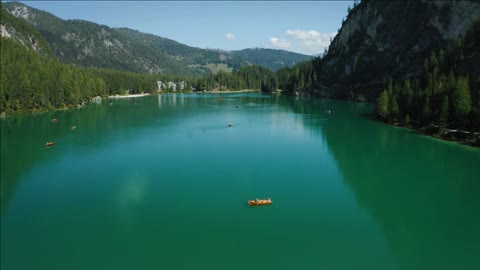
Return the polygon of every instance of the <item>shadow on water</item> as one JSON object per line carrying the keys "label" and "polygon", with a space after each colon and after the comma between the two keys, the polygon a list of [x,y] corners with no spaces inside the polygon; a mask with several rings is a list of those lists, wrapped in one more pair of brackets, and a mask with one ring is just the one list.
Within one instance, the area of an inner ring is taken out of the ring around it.
{"label": "shadow on water", "polygon": [[[275,109],[275,117],[290,117],[301,123],[302,128],[316,138],[321,138],[334,158],[345,183],[353,193],[359,206],[367,209],[382,230],[398,269],[479,269],[478,252],[480,248],[480,214],[480,183],[477,179],[480,174],[480,150],[418,135],[409,130],[390,126],[373,121],[368,116],[373,109],[371,104],[348,102],[324,99],[296,98],[274,95],[240,94],[225,96],[221,101],[216,94],[195,95],[177,95],[153,96],[135,99],[114,99],[110,107],[107,101],[99,105],[91,104],[83,109],[13,117],[1,120],[1,191],[2,215],[22,178],[35,167],[58,161],[70,150],[89,152],[112,143],[120,137],[125,140],[135,140],[135,129],[156,127],[167,130],[176,127],[180,118],[201,117],[205,114],[217,114],[219,105],[232,111],[255,110],[264,105],[267,114]],[[224,128],[227,121],[214,126],[193,121],[195,131]],[[50,149],[44,147],[46,141],[58,141],[58,145]],[[53,117],[60,120],[54,124],[50,122]],[[77,125],[77,132],[70,129],[72,125]]]}
{"label": "shadow on water", "polygon": [[480,166],[480,150],[419,135],[411,130],[394,127],[373,121],[368,116],[369,105],[331,101],[309,101],[304,104],[290,104],[295,111],[310,113],[321,113],[321,110],[310,107],[309,103],[322,103],[331,104],[333,108],[343,107],[336,116],[334,110],[320,130],[343,176],[345,182],[353,192],[359,205],[367,209],[381,227],[383,231],[398,269],[479,269],[478,251],[480,250],[480,216],[477,211],[480,207]]}

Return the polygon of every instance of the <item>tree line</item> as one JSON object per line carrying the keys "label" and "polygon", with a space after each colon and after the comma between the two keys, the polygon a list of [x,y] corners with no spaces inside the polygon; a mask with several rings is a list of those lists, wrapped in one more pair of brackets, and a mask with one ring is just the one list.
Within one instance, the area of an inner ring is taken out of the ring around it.
{"label": "tree line", "polygon": [[[54,56],[48,43],[43,38],[32,26],[8,13],[0,2],[2,24],[16,29],[16,33],[24,35],[24,45],[5,37],[1,37],[0,80],[0,113],[10,114],[15,113],[73,107],[89,100],[95,96],[105,96],[128,93],[133,94],[144,92],[153,93],[158,90],[157,81],[161,81],[167,85],[163,92],[170,92],[175,90],[168,86],[169,82],[186,82],[186,86],[182,91],[222,90],[221,91],[248,89],[260,90],[270,92],[280,88],[295,91],[311,86],[316,77],[309,62],[281,70],[276,73],[265,67],[256,65],[246,66],[232,72],[220,72],[206,77],[178,76],[158,73],[154,74],[147,74],[66,64]],[[27,35],[33,36],[40,44],[36,51],[30,50]],[[61,20],[51,16],[42,16],[52,21],[47,24],[58,24]],[[79,21],[71,23],[71,27],[81,25],[87,27],[94,25]],[[38,53],[38,48],[42,49],[43,53]],[[181,91],[177,86],[176,91]],[[44,35],[50,34],[44,31]]]}
{"label": "tree line", "polygon": [[390,81],[385,89],[380,95],[376,102],[376,113],[378,117],[387,122],[410,126],[425,126],[431,124],[449,128],[459,128],[469,130],[480,130],[480,79],[478,63],[480,55],[480,21],[476,21],[468,30],[465,38],[460,37],[446,48],[434,52],[424,61],[423,74],[416,78],[409,78],[403,81]]}
{"label": "tree line", "polygon": [[203,78],[197,78],[194,84],[195,86],[195,90],[217,90],[222,91],[246,89],[253,89],[258,90],[263,89],[266,91],[267,84],[269,89],[276,89],[275,81],[272,81],[274,77],[274,72],[263,66],[254,65],[252,66],[247,66],[233,71],[229,73],[222,71]]}
{"label": "tree line", "polygon": [[275,91],[281,88],[285,93],[290,94],[315,87],[317,79],[317,74],[314,67],[314,61],[308,61],[299,64],[293,67],[284,68],[274,72],[265,67],[256,65],[248,66],[241,68],[230,73],[224,72],[217,73],[204,78],[198,78],[195,82],[195,90],[211,90],[213,89],[222,91],[246,89],[253,89],[268,92]]}
{"label": "tree line", "polygon": [[[226,91],[230,90],[251,89],[269,91],[277,90],[279,84],[276,74],[269,69],[261,66],[247,66],[229,73],[221,72],[205,77],[181,76],[162,74],[144,74],[106,69],[90,68],[63,63],[53,57],[43,56],[32,50],[28,50],[11,39],[2,37],[1,41],[0,76],[0,111],[8,114],[73,107],[87,101],[96,96],[124,95],[128,90],[128,94],[147,93],[155,93],[158,89],[158,80],[168,85],[168,82],[185,82],[186,86],[182,91],[187,92],[191,91],[214,90]],[[173,92],[172,88],[166,87],[161,92]]]}
{"label": "tree line", "polygon": [[11,39],[2,37],[0,51],[1,55],[0,62],[0,112],[13,113],[70,107],[89,101],[93,96],[101,96],[105,97],[110,95],[123,94],[128,90],[130,94],[143,93],[153,93],[158,89],[157,81],[179,81],[189,79],[185,77],[155,74],[140,74],[132,72],[83,67],[61,63],[58,59],[51,57],[45,57],[32,50],[28,50]]}

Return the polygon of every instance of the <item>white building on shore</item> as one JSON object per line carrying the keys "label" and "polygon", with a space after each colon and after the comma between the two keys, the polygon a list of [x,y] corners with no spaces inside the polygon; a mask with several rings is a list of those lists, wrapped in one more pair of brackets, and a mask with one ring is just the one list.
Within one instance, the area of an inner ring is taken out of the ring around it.
{"label": "white building on shore", "polygon": [[162,88],[165,88],[165,84],[161,81],[157,81],[158,89],[156,90],[161,91],[162,91]]}
{"label": "white building on shore", "polygon": [[161,91],[164,89],[170,90],[173,91],[177,91],[177,87],[179,91],[183,91],[187,87],[187,83],[184,81],[183,81],[176,83],[171,81],[166,84],[161,81],[157,81],[157,85],[158,87],[157,91]]}

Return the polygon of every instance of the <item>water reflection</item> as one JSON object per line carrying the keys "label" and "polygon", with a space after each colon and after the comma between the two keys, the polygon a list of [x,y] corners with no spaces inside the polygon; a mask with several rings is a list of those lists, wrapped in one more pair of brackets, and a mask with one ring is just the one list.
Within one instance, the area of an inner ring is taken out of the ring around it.
{"label": "water reflection", "polygon": [[[360,205],[368,209],[383,230],[390,247],[392,255],[399,269],[480,269],[477,252],[480,248],[480,216],[477,211],[480,207],[480,182],[476,180],[480,174],[480,151],[420,136],[411,131],[403,129],[392,131],[393,127],[370,121],[350,121],[346,119],[338,118],[333,115],[332,121],[327,121],[321,130],[332,153],[337,162],[346,182],[352,189]],[[358,115],[362,110],[359,103],[345,110]]]}
{"label": "water reflection", "polygon": [[[203,152],[212,151],[230,151],[233,147],[244,162],[251,162],[239,175],[250,181],[267,170],[278,170],[273,154],[260,151],[262,143],[267,145],[269,136],[283,135],[301,139],[308,137],[320,140],[334,158],[346,184],[355,196],[357,203],[368,211],[382,230],[398,269],[480,269],[476,256],[480,246],[480,216],[477,212],[480,208],[479,151],[419,136],[407,130],[397,129],[369,120],[366,116],[372,109],[372,105],[338,101],[255,94],[230,94],[219,99],[217,94],[166,94],[141,98],[115,100],[113,107],[106,104],[91,105],[84,109],[8,118],[1,121],[1,182],[2,216],[20,181],[36,167],[61,161],[68,154],[88,154],[98,149],[109,150],[111,145],[139,141],[137,145],[133,143],[128,150],[118,146],[116,151],[162,151],[170,148],[169,156],[179,168],[177,173],[186,174],[181,161],[194,157],[200,162],[207,164],[204,170],[212,170],[208,166],[212,160],[202,161]],[[121,223],[126,227],[133,226],[140,208],[145,206],[152,183],[149,175],[142,174],[140,170],[132,172],[128,172],[121,178],[113,200]],[[185,147],[182,141],[173,146],[169,145],[168,136],[157,136],[166,133],[181,126],[181,132],[174,130],[173,134],[185,134],[185,139],[197,141],[195,154]],[[295,145],[278,145],[277,148],[288,147],[293,151],[285,159],[305,154],[296,152]],[[296,178],[295,165],[296,160],[292,160],[292,168],[282,168],[292,178]],[[143,142],[139,137],[142,129],[154,129]],[[47,149],[43,146],[47,140],[59,142],[54,148]],[[203,119],[213,115],[222,115],[213,123]],[[242,126],[247,126],[248,130],[269,133],[256,136],[255,132],[245,132]],[[213,163],[223,161],[223,156],[212,155]],[[238,146],[233,139],[244,138],[245,145]],[[175,172],[167,181],[183,179]],[[193,182],[199,190],[208,189],[200,183]],[[220,138],[225,140],[225,145],[214,144]],[[264,163],[262,168],[255,167],[258,159]],[[144,153],[136,152],[134,158],[141,159]],[[303,192],[294,182],[291,189]],[[228,129],[227,122],[233,122],[234,127]],[[54,124],[50,122],[53,117],[60,120]],[[79,128],[74,132],[70,129],[74,124]],[[265,140],[254,144],[258,136]],[[230,178],[230,170],[221,177]],[[133,160],[134,164],[141,166],[141,161]],[[143,160],[144,163],[155,163],[150,160]],[[112,164],[107,170],[116,170]],[[251,154],[259,158],[250,160]],[[182,126],[189,119],[188,127]],[[235,138],[230,134],[242,134]]]}

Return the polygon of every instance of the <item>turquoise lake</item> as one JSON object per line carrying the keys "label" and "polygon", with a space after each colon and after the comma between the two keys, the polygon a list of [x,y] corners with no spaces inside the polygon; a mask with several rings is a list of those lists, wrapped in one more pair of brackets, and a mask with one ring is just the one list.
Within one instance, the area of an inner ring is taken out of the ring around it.
{"label": "turquoise lake", "polygon": [[[8,117],[1,120],[1,270],[127,269],[367,269],[371,270],[408,269],[436,270],[447,269],[480,269],[480,149],[419,135],[414,131],[377,122],[371,118],[373,104],[253,93],[225,94],[166,94],[143,97],[105,100],[100,104],[92,103],[81,109]],[[272,206],[248,207],[247,200],[272,197]],[[45,142],[56,141],[56,146],[45,148]]]}

